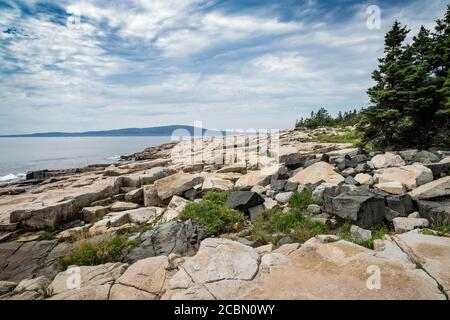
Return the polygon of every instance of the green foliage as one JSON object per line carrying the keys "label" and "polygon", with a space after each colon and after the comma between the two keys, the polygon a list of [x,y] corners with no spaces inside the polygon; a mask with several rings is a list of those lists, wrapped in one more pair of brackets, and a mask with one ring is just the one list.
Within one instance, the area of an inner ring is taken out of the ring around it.
{"label": "green foliage", "polygon": [[448,221],[446,220],[440,223],[436,223],[432,224],[431,229],[436,232],[438,236],[443,236],[447,234],[450,234],[450,225]]}
{"label": "green foliage", "polygon": [[123,251],[129,244],[127,237],[123,236],[116,236],[109,239],[97,241],[82,240],[75,244],[69,253],[59,261],[64,270],[72,265],[83,266],[92,266],[117,261]]}
{"label": "green foliage", "polygon": [[292,209],[305,210],[308,205],[313,204],[322,205],[322,200],[320,199],[316,199],[312,197],[312,190],[310,189],[305,189],[300,192],[294,192],[294,193],[289,200],[289,205]]}
{"label": "green foliage", "polygon": [[372,239],[366,240],[356,240],[351,237],[350,231],[352,224],[351,222],[347,221],[341,227],[338,231],[337,233],[340,238],[368,248],[373,250],[374,246],[374,240],[381,239],[385,236],[384,235],[388,233],[388,228],[383,224],[375,226],[370,229],[372,232]]}
{"label": "green foliage", "polygon": [[347,131],[343,133],[344,134],[333,136],[324,134],[320,134],[315,137],[315,140],[317,140],[317,142],[338,143],[351,143],[354,147],[358,147],[361,146],[362,138],[363,138],[363,134],[362,132],[354,131]]}
{"label": "green foliage", "polygon": [[272,242],[273,243],[277,243],[283,236],[288,235],[295,241],[302,243],[318,234],[326,234],[328,230],[327,226],[304,215],[302,213],[299,209],[294,209],[287,213],[284,213],[279,209],[262,210],[261,217],[251,225],[251,236],[252,240],[264,243]]}
{"label": "green foliage", "polygon": [[382,149],[391,148],[403,148],[410,147],[424,149],[432,146],[441,147],[446,147],[450,146],[450,80],[449,70],[450,64],[450,5],[445,17],[437,21],[435,29],[431,32],[422,26],[418,34],[414,36],[411,44],[404,44],[409,30],[396,21],[385,37],[385,46],[384,57],[380,59],[378,69],[374,71],[372,77],[376,84],[368,90],[372,105],[363,112],[363,116],[359,128],[364,131],[364,142],[370,141],[373,145]]}
{"label": "green foliage", "polygon": [[354,110],[353,111],[339,112],[336,117],[332,117],[325,108],[321,107],[317,112],[312,111],[310,118],[300,118],[300,120],[297,120],[295,127],[301,129],[299,128],[315,129],[319,127],[338,127],[353,126],[360,122],[361,115],[360,111]]}
{"label": "green foliage", "polygon": [[218,205],[225,205],[225,204],[228,199],[230,195],[230,193],[229,192],[213,191],[209,191],[211,192],[206,193],[202,199],[203,200],[210,201]]}
{"label": "green foliage", "polygon": [[39,241],[48,240],[53,240],[54,238],[53,234],[50,232],[47,231],[43,231],[39,233],[39,237],[38,239]]}
{"label": "green foliage", "polygon": [[183,219],[191,219],[195,222],[201,225],[212,235],[218,235],[222,233],[236,231],[241,228],[245,220],[245,216],[240,212],[225,205],[225,203],[229,195],[228,193],[216,192],[208,192],[199,203],[189,203],[183,210],[180,215]]}

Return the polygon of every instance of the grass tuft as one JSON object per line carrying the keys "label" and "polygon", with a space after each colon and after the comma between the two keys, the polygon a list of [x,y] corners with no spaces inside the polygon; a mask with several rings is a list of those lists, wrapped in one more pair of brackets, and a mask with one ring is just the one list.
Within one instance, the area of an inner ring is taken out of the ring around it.
{"label": "grass tuft", "polygon": [[129,243],[128,238],[124,236],[116,236],[109,239],[96,241],[83,240],[75,244],[71,251],[59,261],[64,271],[71,265],[84,266],[91,266],[118,261],[124,249],[128,247]]}
{"label": "grass tuft", "polygon": [[320,222],[314,221],[310,218],[302,214],[301,210],[294,209],[287,213],[283,213],[281,209],[271,209],[262,211],[261,218],[254,222],[251,228],[251,236],[252,240],[264,243],[277,243],[280,239],[286,235],[290,236],[295,241],[301,243],[319,234],[326,234],[328,231],[328,227]]}
{"label": "grass tuft", "polygon": [[180,214],[181,218],[186,219],[191,219],[195,222],[201,225],[212,235],[216,235],[228,232],[239,231],[243,226],[245,219],[244,214],[225,205],[227,199],[230,193],[213,191],[208,193],[207,193],[201,201],[196,203],[189,203]]}
{"label": "grass tuft", "polygon": [[294,193],[289,200],[289,204],[292,209],[297,209],[301,211],[306,209],[307,206],[311,204],[323,205],[323,201],[321,199],[317,199],[312,197],[312,192],[314,192],[310,189],[304,189],[303,191],[299,192],[294,192]]}

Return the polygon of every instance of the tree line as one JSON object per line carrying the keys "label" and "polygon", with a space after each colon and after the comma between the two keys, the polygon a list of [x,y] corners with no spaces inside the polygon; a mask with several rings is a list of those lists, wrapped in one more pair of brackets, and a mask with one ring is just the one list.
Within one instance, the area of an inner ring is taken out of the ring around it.
{"label": "tree line", "polygon": [[437,20],[434,29],[428,30],[423,25],[409,44],[405,41],[411,30],[396,20],[385,36],[384,51],[384,56],[380,58],[378,67],[371,75],[376,84],[367,91],[371,102],[370,106],[359,111],[351,111],[332,118],[323,107],[306,119],[297,120],[296,127],[312,128],[322,126],[335,126],[356,125],[358,130],[364,132],[363,141],[381,149],[410,148],[450,147],[450,15],[450,4],[443,18]]}

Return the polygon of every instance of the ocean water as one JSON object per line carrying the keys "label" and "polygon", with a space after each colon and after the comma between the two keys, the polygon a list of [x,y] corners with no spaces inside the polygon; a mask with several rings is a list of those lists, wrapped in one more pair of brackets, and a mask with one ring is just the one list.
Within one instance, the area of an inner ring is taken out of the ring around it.
{"label": "ocean water", "polygon": [[170,141],[170,137],[166,136],[156,137],[65,137],[43,138],[0,138],[0,183],[18,179],[23,177],[29,171],[48,169],[64,169],[82,167],[92,164],[104,164],[117,162],[120,156],[141,151],[147,147],[159,145]]}

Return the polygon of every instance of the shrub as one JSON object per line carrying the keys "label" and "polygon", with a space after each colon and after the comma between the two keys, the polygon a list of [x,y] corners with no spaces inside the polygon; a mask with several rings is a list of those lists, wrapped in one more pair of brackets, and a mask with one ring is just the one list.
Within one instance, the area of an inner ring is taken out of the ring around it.
{"label": "shrub", "polygon": [[185,219],[191,219],[195,222],[201,225],[212,235],[216,235],[227,232],[236,231],[241,228],[245,220],[245,216],[240,212],[231,208],[226,206],[225,203],[229,195],[228,193],[218,192],[209,192],[199,203],[190,203],[185,207],[180,216]]}
{"label": "shrub", "polygon": [[59,260],[63,270],[67,269],[70,265],[87,266],[91,266],[117,261],[123,251],[128,245],[128,239],[124,236],[116,236],[109,239],[98,241],[96,242],[87,240],[83,240],[75,244],[69,254]]}
{"label": "shrub", "polygon": [[289,200],[289,204],[292,209],[304,210],[307,206],[311,204],[315,204],[322,205],[322,200],[320,199],[316,199],[312,197],[312,190],[310,189],[304,189],[303,191],[299,192],[294,192],[294,193]]}
{"label": "shrub", "polygon": [[308,217],[303,215],[299,209],[294,209],[287,213],[283,213],[280,209],[263,210],[260,218],[251,226],[251,236],[254,241],[259,241],[265,243],[271,242],[275,243],[285,235],[289,235],[293,240],[302,243],[316,235],[327,233],[329,227],[319,222],[315,221]]}
{"label": "shrub", "polygon": [[205,200],[213,202],[214,204],[221,205],[225,205],[225,204],[228,199],[230,195],[230,193],[229,192],[213,191],[209,191],[211,192],[206,193],[203,198],[202,200]]}

